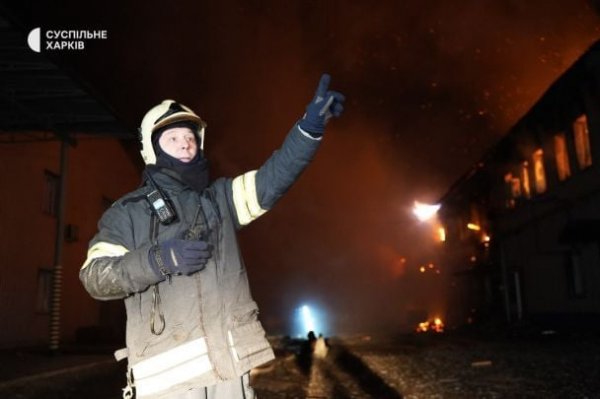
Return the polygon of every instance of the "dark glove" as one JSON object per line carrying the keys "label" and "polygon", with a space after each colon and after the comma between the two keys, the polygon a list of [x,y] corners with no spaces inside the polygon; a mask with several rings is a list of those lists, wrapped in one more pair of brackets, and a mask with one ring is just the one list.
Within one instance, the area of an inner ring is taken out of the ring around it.
{"label": "dark glove", "polygon": [[198,240],[170,239],[152,247],[149,252],[149,262],[154,272],[163,280],[169,275],[189,275],[204,269],[208,260],[211,256],[212,248],[206,241]]}
{"label": "dark glove", "polygon": [[316,92],[314,97],[306,109],[306,113],[299,123],[300,128],[305,131],[316,137],[322,136],[327,122],[332,116],[339,117],[343,111],[343,103],[345,100],[345,96],[339,92],[327,90],[331,79],[329,74],[323,74],[321,78]]}

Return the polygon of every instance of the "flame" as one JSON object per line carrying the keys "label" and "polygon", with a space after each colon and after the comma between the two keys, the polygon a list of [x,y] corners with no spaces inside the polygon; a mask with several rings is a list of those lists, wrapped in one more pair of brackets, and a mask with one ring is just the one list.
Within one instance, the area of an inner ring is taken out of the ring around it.
{"label": "flame", "polygon": [[416,331],[419,332],[427,332],[429,328],[429,322],[422,322],[418,324]]}
{"label": "flame", "polygon": [[442,319],[436,316],[433,320],[429,320],[424,322],[418,323],[416,330],[419,333],[428,332],[443,333],[445,326]]}

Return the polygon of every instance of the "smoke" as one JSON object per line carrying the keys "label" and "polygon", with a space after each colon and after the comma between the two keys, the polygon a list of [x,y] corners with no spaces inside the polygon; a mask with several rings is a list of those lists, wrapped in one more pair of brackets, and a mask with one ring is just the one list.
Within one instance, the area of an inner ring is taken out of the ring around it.
{"label": "smoke", "polygon": [[[253,57],[252,79],[244,81],[242,92],[257,95],[251,114],[244,105],[236,110],[265,128],[260,148],[274,148],[280,140],[282,128],[298,117],[322,70],[331,72],[334,86],[349,98],[345,117],[332,123],[315,162],[277,208],[242,235],[250,276],[257,288],[254,293],[267,313],[282,316],[310,297],[328,305],[340,330],[360,330],[398,328],[410,321],[407,312],[444,308],[440,297],[450,271],[441,263],[442,276],[422,275],[417,272],[419,265],[437,260],[435,243],[431,238],[431,227],[416,222],[409,213],[414,199],[433,202],[536,101],[548,85],[580,55],[598,35],[597,18],[585,3],[507,2],[470,2],[459,5],[439,1],[422,3],[379,2],[366,7],[358,3],[306,3],[253,9],[252,18],[256,41],[247,44],[261,57]],[[238,144],[231,142],[217,158],[236,158]],[[242,165],[251,157],[259,164],[263,153],[258,157],[246,153]],[[260,91],[265,85],[279,89]]]}
{"label": "smoke", "polygon": [[94,44],[85,54],[69,54],[65,59],[84,79],[89,80],[131,128],[137,126],[145,110],[164,98],[174,98],[195,109],[208,122],[206,150],[214,176],[232,176],[257,167],[280,145],[286,132],[303,113],[322,72],[332,73],[332,87],[347,95],[346,115],[331,123],[314,162],[276,208],[239,233],[255,298],[261,306],[263,318],[271,332],[285,332],[294,309],[305,300],[317,301],[329,311],[333,331],[368,331],[397,328],[411,321],[407,314],[441,307],[438,295],[449,272],[442,264],[440,277],[418,273],[419,264],[436,260],[436,244],[431,237],[431,227],[417,222],[409,212],[414,199],[434,203],[448,187],[517,121],[553,81],[598,37],[598,2],[572,1],[436,1],[402,2],[389,0],[369,3],[340,1],[262,2],[258,1],[190,2],[157,7],[122,3],[117,11],[100,2],[85,7],[72,0],[59,11],[42,5],[21,12],[39,25],[70,26],[75,20],[82,26],[107,28],[110,40]]}

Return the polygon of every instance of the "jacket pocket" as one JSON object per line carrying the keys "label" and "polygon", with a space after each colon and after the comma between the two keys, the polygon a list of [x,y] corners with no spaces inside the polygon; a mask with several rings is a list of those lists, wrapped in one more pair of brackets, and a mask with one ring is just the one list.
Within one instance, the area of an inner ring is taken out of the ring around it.
{"label": "jacket pocket", "polygon": [[249,323],[257,321],[259,312],[257,303],[254,301],[248,301],[247,303],[234,307],[232,313],[233,327],[242,326]]}
{"label": "jacket pocket", "polygon": [[270,350],[271,346],[265,336],[265,332],[260,322],[256,321],[237,326],[228,331],[229,345],[233,356],[236,361],[242,360],[251,356],[256,355],[266,350]]}

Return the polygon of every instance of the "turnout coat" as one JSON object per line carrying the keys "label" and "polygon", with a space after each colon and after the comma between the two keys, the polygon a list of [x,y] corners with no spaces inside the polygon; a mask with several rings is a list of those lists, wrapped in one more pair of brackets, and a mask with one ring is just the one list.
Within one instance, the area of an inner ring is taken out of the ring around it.
{"label": "turnout coat", "polygon": [[[187,186],[174,171],[150,165],[147,170],[170,199],[179,219],[168,225],[161,225],[152,212],[146,196],[151,187],[144,186],[116,201],[104,214],[99,222],[99,231],[90,243],[87,259],[80,271],[80,280],[92,297],[102,300],[124,299],[127,313],[126,348],[123,355],[128,357],[130,376],[139,398],[161,398],[235,378],[272,359],[274,355],[258,317],[258,308],[251,295],[247,275],[236,238],[236,230],[246,225],[270,209],[298,177],[318,149],[319,141],[304,132],[297,125],[292,128],[281,147],[257,170],[250,171],[234,178],[219,178],[200,193]],[[212,244],[213,252],[204,269],[190,276],[175,275],[159,283],[147,260],[150,248],[158,242],[174,237],[192,239],[202,238]]]}

